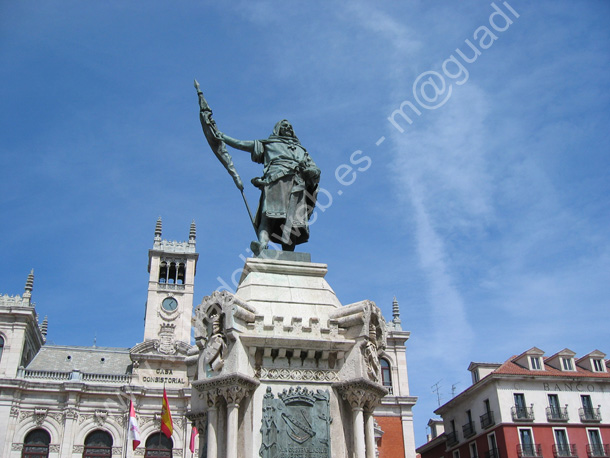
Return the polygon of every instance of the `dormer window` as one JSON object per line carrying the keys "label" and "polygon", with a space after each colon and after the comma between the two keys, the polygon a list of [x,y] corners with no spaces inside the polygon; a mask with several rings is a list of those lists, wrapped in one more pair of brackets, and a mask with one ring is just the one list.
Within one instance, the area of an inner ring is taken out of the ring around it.
{"label": "dormer window", "polygon": [[601,359],[592,359],[592,364],[594,373],[595,372],[605,372],[605,370],[603,362]]}
{"label": "dormer window", "polygon": [[540,357],[536,356],[530,356],[530,366],[531,370],[542,370],[542,365]]}
{"label": "dormer window", "polygon": [[572,358],[561,358],[562,366],[563,370],[566,371],[574,371],[574,367]]}

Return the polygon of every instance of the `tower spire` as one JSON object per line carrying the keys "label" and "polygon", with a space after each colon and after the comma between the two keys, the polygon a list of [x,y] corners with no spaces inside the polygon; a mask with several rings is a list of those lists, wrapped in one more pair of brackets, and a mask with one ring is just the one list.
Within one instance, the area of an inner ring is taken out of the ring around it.
{"label": "tower spire", "polygon": [[193,219],[190,226],[189,237],[189,243],[191,244],[195,244],[196,238],[196,225],[194,220]]}
{"label": "tower spire", "polygon": [[46,341],[46,338],[48,330],[48,318],[49,317],[45,316],[42,323],[40,325],[40,330]]}
{"label": "tower spire", "polygon": [[154,233],[155,237],[154,236],[155,241],[161,241],[162,231],[162,220],[161,216],[159,216],[156,222],[155,231]]}
{"label": "tower spire", "polygon": [[394,324],[394,328],[397,330],[401,330],[402,329],[400,316],[400,310],[398,302],[395,296],[394,297],[392,306],[393,312],[393,318],[392,323]]}
{"label": "tower spire", "polygon": [[34,269],[31,269],[31,270],[27,278],[25,285],[25,291],[23,297],[23,298],[27,300],[28,304],[30,303],[33,288],[34,278]]}

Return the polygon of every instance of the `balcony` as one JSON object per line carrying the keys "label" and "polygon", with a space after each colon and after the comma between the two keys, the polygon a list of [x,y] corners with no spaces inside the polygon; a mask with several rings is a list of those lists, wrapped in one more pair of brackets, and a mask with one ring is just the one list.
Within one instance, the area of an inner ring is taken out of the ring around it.
{"label": "balcony", "polygon": [[584,408],[584,407],[579,409],[580,420],[583,422],[601,422],[601,415],[600,408]]}
{"label": "balcony", "polygon": [[520,458],[542,457],[541,445],[539,444],[527,444],[523,445],[517,445],[517,453]]}
{"label": "balcony", "polygon": [[574,458],[578,457],[578,456],[575,444],[554,444],[553,447],[553,454],[555,458]]}
{"label": "balcony", "polygon": [[596,458],[600,457],[605,458],[609,457],[609,444],[594,444],[592,445],[587,445],[586,449],[588,457],[592,458]]}
{"label": "balcony", "polygon": [[493,411],[489,411],[483,415],[480,416],[481,427],[482,429],[486,429],[494,425],[495,421]]}
{"label": "balcony", "polygon": [[500,458],[499,450],[497,448],[493,448],[485,452],[485,458]]}
{"label": "balcony", "polygon": [[459,442],[457,435],[456,431],[452,432],[446,433],[446,443],[448,447],[451,447],[455,445]]}
{"label": "balcony", "polygon": [[476,433],[476,431],[474,422],[470,421],[462,426],[464,438],[468,438],[474,436]]}
{"label": "balcony", "polygon": [[558,421],[565,422],[569,420],[568,410],[567,411],[567,407],[546,407],[547,421]]}
{"label": "balcony", "polygon": [[162,283],[158,283],[158,289],[162,290],[179,291],[185,290],[185,285],[183,284]]}
{"label": "balcony", "polygon": [[511,411],[513,421],[534,421],[534,414],[533,407],[526,407],[512,406]]}

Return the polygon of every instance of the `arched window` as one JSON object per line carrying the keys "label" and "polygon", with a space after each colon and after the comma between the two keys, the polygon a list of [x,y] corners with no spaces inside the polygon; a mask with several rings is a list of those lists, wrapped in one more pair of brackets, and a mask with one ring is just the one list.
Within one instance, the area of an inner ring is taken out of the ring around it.
{"label": "arched window", "polygon": [[171,438],[167,438],[164,433],[163,435],[161,432],[150,435],[146,441],[145,447],[145,458],[172,458],[172,454],[173,442]]}
{"label": "arched window", "polygon": [[168,279],[168,283],[173,284],[177,283],[176,282],[176,264],[175,262],[171,262],[169,266]]}
{"label": "arched window", "polygon": [[1,361],[4,345],[5,342],[3,337],[1,335],[0,338],[0,359]]}
{"label": "arched window", "polygon": [[160,263],[159,274],[159,283],[166,283],[167,279],[167,263],[164,261]]}
{"label": "arched window", "polygon": [[51,440],[50,435],[45,429],[36,429],[29,432],[24,439],[24,445],[22,453],[22,458],[47,458],[49,453],[49,445]]}
{"label": "arched window", "polygon": [[112,456],[112,449],[113,441],[111,436],[108,432],[100,430],[95,430],[86,436],[84,446],[83,458],[106,458]]}
{"label": "arched window", "polygon": [[178,284],[183,285],[185,282],[185,267],[184,263],[180,263],[178,266],[177,283]]}
{"label": "arched window", "polygon": [[393,394],[392,390],[391,367],[389,362],[385,358],[381,358],[380,361],[382,381],[383,386],[389,389],[389,394]]}

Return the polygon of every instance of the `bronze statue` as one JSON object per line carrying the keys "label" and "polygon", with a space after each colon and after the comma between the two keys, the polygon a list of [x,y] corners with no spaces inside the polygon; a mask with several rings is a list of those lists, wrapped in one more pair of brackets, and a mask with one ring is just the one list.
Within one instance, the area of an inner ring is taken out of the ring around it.
{"label": "bronze statue", "polygon": [[263,176],[252,179],[251,183],[261,190],[261,196],[256,216],[252,221],[259,240],[252,242],[251,249],[257,255],[267,247],[269,241],[281,244],[283,250],[293,252],[295,245],[307,242],[309,237],[308,222],[315,206],[320,176],[320,171],[294,133],[292,126],[287,120],[279,121],[275,126],[272,134],[267,139],[247,141],[237,140],[219,131],[211,117],[212,113],[195,80],[200,102],[200,117],[203,130],[213,151],[229,172],[243,195],[243,186],[230,157],[226,150],[225,143],[234,148],[249,152],[253,162],[264,164]]}

